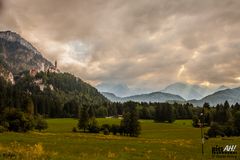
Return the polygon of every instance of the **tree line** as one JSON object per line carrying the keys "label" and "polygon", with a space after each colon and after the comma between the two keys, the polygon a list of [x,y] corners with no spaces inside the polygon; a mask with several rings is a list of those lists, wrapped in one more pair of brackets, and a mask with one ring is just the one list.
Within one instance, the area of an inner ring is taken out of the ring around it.
{"label": "tree line", "polygon": [[[108,124],[104,124],[100,127],[97,122],[93,108],[94,107],[89,106],[85,106],[81,108],[80,114],[80,118],[78,123],[78,127],[81,131],[81,129],[85,132],[87,131],[91,133],[98,133],[103,130],[104,134],[109,134],[111,131],[115,136],[118,132],[121,135],[127,136],[136,137],[140,135],[141,128],[139,120],[139,116],[136,107],[136,103],[132,102],[126,102],[126,107],[124,113],[122,117],[121,123],[117,125],[118,124],[113,124],[112,126]],[[72,130],[76,131],[76,128]]]}
{"label": "tree line", "polygon": [[[126,103],[112,103],[105,99],[100,96],[98,92],[94,89],[90,88],[84,83],[79,79],[71,75],[66,73],[62,74],[50,73],[43,73],[41,72],[36,75],[36,77],[32,77],[26,73],[24,77],[17,79],[15,86],[7,82],[2,78],[0,78],[0,112],[6,107],[10,107],[19,108],[23,110],[29,98],[33,102],[35,115],[39,114],[45,117],[56,118],[80,118],[80,110],[86,106],[91,107],[96,117],[105,117],[123,115],[125,110],[129,105]],[[190,104],[181,104],[173,103],[175,104],[161,103],[142,103],[134,102],[140,119],[156,119],[156,121],[162,121],[161,118],[158,120],[157,116],[160,115],[161,106],[167,106],[171,108],[169,111],[173,119],[192,119],[193,106]],[[39,87],[34,81],[41,79],[46,86],[42,92]],[[54,89],[52,90],[48,84],[51,84]],[[165,115],[161,112],[162,118]],[[156,114],[156,108],[159,113]],[[165,110],[164,112],[169,112]]]}
{"label": "tree line", "polygon": [[193,126],[196,127],[210,127],[207,132],[208,137],[225,136],[240,136],[240,105],[237,103],[233,105],[229,105],[228,101],[224,101],[226,102],[224,104],[220,104],[211,107],[208,103],[204,103],[203,107],[198,112],[198,113],[193,116]]}

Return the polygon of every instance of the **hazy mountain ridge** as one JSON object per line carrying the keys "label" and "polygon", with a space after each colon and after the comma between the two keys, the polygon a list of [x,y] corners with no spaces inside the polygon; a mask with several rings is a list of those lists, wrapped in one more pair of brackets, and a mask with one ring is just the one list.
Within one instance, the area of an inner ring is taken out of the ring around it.
{"label": "hazy mountain ridge", "polygon": [[226,100],[230,103],[228,104],[234,104],[238,102],[239,104],[240,100],[240,87],[236,88],[230,89],[227,89],[219,91],[216,92],[203,98],[200,100],[190,100],[189,102],[195,105],[196,106],[202,106],[205,102],[209,103],[209,104],[214,106],[218,104],[223,104]]}
{"label": "hazy mountain ridge", "polygon": [[199,100],[194,99],[192,100],[185,101],[185,99],[180,96],[172,94],[159,92],[154,92],[147,94],[143,94],[126,97],[119,97],[112,93],[103,92],[102,94],[108,99],[113,102],[124,102],[128,101],[145,102],[174,102],[172,101],[179,102],[189,102],[193,104],[195,106],[202,106],[205,102],[209,103],[214,106],[218,104],[224,103],[226,100],[231,104],[240,103],[240,86],[239,88],[229,89],[223,89],[228,87],[225,86],[222,86],[218,88],[219,90],[209,95],[204,97]]}
{"label": "hazy mountain ridge", "polygon": [[152,91],[148,89],[142,88],[131,88],[127,86],[129,85],[122,83],[106,83],[104,82],[99,84],[95,87],[100,91],[98,92],[105,92],[112,93],[116,96],[121,97],[126,97],[135,95],[140,94],[151,93]]}
{"label": "hazy mountain ridge", "polygon": [[161,90],[162,92],[174,94],[180,95],[182,97],[187,100],[191,100],[196,99],[198,100],[204,98],[204,97],[214,93],[218,91],[227,89],[229,87],[223,86],[221,86],[217,88],[211,88],[203,86],[198,85],[194,85],[185,83],[178,82],[176,83],[175,83],[168,85],[165,89]]}
{"label": "hazy mountain ridge", "polygon": [[126,97],[120,98],[122,97],[118,97],[112,93],[103,92],[102,94],[111,101],[114,102],[124,102],[128,101],[143,102],[159,102],[176,101],[185,101],[185,99],[184,99],[180,96],[167,93],[158,92],[154,92],[147,94],[143,94],[137,95]]}

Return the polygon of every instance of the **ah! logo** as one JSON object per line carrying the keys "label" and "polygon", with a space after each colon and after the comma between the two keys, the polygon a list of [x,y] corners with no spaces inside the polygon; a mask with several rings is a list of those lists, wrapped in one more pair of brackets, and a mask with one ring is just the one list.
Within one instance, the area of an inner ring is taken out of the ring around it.
{"label": "ah! logo", "polygon": [[223,151],[223,152],[227,152],[225,151],[230,152],[234,152],[237,146],[238,145],[226,145]]}

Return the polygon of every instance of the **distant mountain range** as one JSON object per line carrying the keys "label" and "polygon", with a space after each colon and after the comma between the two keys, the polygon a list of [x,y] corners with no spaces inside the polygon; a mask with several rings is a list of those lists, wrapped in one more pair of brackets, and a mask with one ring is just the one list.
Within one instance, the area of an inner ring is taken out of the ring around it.
{"label": "distant mountain range", "polygon": [[[239,88],[231,89],[225,86],[221,86],[217,88],[210,88],[198,85],[194,85],[185,83],[181,83],[179,82],[170,85],[158,92],[154,92],[145,94],[139,94],[128,96],[122,97],[115,94],[118,87],[114,88],[113,92],[103,92],[102,94],[111,101],[116,102],[125,102],[131,100],[131,101],[142,102],[165,102],[174,101],[183,103],[184,102],[189,102],[195,105],[196,106],[201,106],[206,102],[210,103],[212,105],[223,103],[227,100],[228,100],[230,104],[237,103],[235,102],[240,102],[240,96],[238,96],[238,92]],[[130,90],[127,86],[128,85],[119,85],[121,89],[121,91],[124,91],[124,94],[128,94],[126,92]],[[107,88],[107,84],[105,84],[104,88]]]}
{"label": "distant mountain range", "polygon": [[102,83],[96,86],[96,88],[101,92],[107,92],[116,94],[118,96],[122,97],[126,96],[131,95],[131,91],[130,90],[126,84],[118,84],[106,83]]}
{"label": "distant mountain range", "polygon": [[231,89],[227,89],[219,91],[218,91],[199,100],[190,100],[189,102],[195,105],[196,106],[202,106],[205,102],[209,103],[209,104],[214,106],[218,104],[223,104],[226,100],[230,103],[228,104],[234,104],[238,102],[239,104],[240,100],[240,87],[238,88]]}
{"label": "distant mountain range", "polygon": [[215,106],[218,104],[222,104],[227,100],[229,103],[230,104],[240,103],[240,86],[239,88],[227,89],[221,90],[207,96],[206,96],[199,100],[189,100],[187,101],[183,98],[181,96],[167,93],[159,92],[155,92],[147,94],[144,94],[126,97],[120,98],[122,97],[118,97],[112,93],[105,92],[101,93],[108,99],[113,102],[124,102],[128,101],[145,102],[172,102],[187,103],[187,102],[191,103],[195,106],[204,106],[202,105],[206,102],[213,106]]}
{"label": "distant mountain range", "polygon": [[146,93],[150,93],[150,91],[143,88],[129,88],[126,84],[122,83],[104,83],[106,82],[99,84],[95,87],[101,92],[105,92],[112,93],[117,96],[120,97],[124,97],[140,94]]}
{"label": "distant mountain range", "polygon": [[188,100],[196,99],[200,99],[208,95],[218,91],[227,89],[227,87],[225,86],[220,86],[220,87],[215,89],[201,86],[199,85],[195,85],[184,83],[183,83],[177,82],[179,83],[175,83],[168,86],[164,89],[160,91],[163,92],[173,94],[179,95],[185,99]]}
{"label": "distant mountain range", "polygon": [[118,97],[112,93],[104,92],[102,92],[103,95],[111,101],[114,102],[124,102],[128,101],[143,102],[167,102],[169,101],[174,102],[172,101],[179,102],[184,102],[185,100],[181,97],[177,95],[166,93],[158,92],[154,92],[147,94],[143,94],[137,95],[126,97],[120,98],[122,97]]}
{"label": "distant mountain range", "polygon": [[[181,96],[183,98],[186,100],[195,100],[193,99],[199,100],[203,98],[208,95],[212,94],[218,91],[227,89],[229,88],[225,86],[221,86],[217,88],[211,88],[199,85],[195,85],[186,83],[177,82],[169,85],[163,89],[155,92],[160,92],[172,94]],[[149,93],[153,92],[152,90],[141,88],[143,89],[135,88],[130,88],[125,84],[104,83],[103,83],[100,84],[95,87],[101,92],[105,92],[112,93],[116,96],[119,97],[127,97],[136,95]]]}

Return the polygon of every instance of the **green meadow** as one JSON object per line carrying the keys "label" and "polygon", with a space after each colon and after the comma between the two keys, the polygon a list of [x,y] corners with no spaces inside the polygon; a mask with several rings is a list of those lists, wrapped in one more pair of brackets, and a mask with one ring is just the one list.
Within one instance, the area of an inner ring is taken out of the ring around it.
{"label": "green meadow", "polygon": [[[72,128],[77,125],[77,119],[48,119],[48,129],[41,132],[34,131],[26,133],[18,133],[8,132],[0,134],[0,159],[42,159],[65,160],[102,160],[106,159],[127,160],[144,160],[148,159],[155,160],[161,160],[168,159],[173,160],[208,159],[212,159],[212,155],[211,151],[213,147],[217,145],[222,146],[229,144],[235,144],[240,146],[240,138],[233,137],[229,138],[225,138],[219,137],[206,140],[204,146],[204,155],[202,158],[201,149],[201,133],[200,128],[193,128],[191,124],[191,120],[176,120],[173,124],[163,123],[155,123],[151,120],[141,120],[141,125],[142,129],[140,137],[136,138],[117,135],[102,135],[104,133],[94,134],[78,132],[76,133],[72,132]],[[99,124],[116,124],[120,123],[120,119],[108,119],[100,118],[98,120]],[[207,128],[203,129],[206,133]]]}

